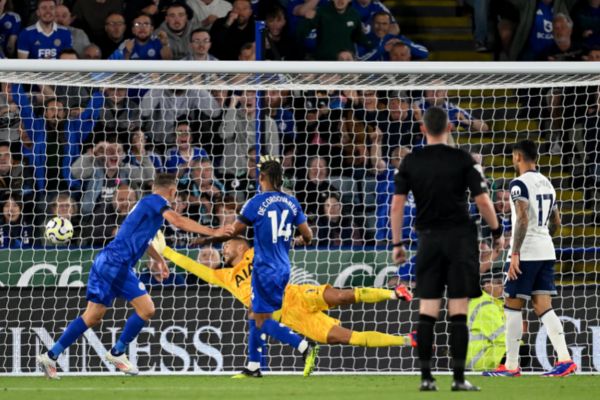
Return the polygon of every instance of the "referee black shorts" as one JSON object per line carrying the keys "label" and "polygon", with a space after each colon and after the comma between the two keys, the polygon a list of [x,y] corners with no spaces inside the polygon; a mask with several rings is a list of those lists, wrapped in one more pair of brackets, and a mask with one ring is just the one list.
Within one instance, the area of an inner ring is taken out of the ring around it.
{"label": "referee black shorts", "polygon": [[479,272],[479,250],[477,230],[474,225],[456,228],[435,230],[421,230],[418,235],[419,240],[416,258],[416,291],[419,298],[426,299],[438,299],[444,297],[444,291],[447,287],[446,298],[475,298],[481,296],[481,292]]}

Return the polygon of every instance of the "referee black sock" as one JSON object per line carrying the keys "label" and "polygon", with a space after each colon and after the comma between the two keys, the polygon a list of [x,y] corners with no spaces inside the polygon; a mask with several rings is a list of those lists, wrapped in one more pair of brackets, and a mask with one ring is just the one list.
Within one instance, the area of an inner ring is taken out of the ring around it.
{"label": "referee black sock", "polygon": [[467,324],[467,316],[463,314],[450,316],[450,347],[452,355],[453,365],[454,381],[463,382],[464,380],[465,363],[467,351],[469,335]]}
{"label": "referee black sock", "polygon": [[420,364],[422,380],[432,380],[433,378],[431,372],[431,363],[434,334],[434,326],[436,322],[436,318],[432,317],[432,316],[420,314],[417,330],[417,346]]}

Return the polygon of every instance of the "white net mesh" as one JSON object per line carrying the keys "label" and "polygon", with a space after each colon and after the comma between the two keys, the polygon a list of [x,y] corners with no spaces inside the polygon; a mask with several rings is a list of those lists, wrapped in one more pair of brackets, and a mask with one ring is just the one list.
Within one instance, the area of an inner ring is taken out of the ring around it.
{"label": "white net mesh", "polygon": [[[389,250],[389,206],[393,190],[393,172],[405,154],[423,143],[419,125],[424,110],[434,104],[447,108],[454,127],[452,143],[469,151],[480,161],[491,186],[495,208],[511,232],[507,187],[514,174],[511,162],[511,145],[526,137],[539,143],[539,169],[550,178],[557,191],[563,225],[555,239],[557,251],[556,280],[560,293],[553,305],[564,322],[567,341],[574,359],[583,371],[600,370],[600,308],[598,301],[597,231],[600,116],[600,74],[447,74],[442,65],[438,74],[342,73],[337,74],[127,73],[70,73],[0,72],[0,193],[4,206],[0,258],[0,309],[5,317],[0,325],[1,350],[0,373],[18,374],[36,372],[35,355],[53,344],[69,322],[85,308],[85,287],[94,254],[109,242],[133,205],[147,190],[157,172],[173,172],[179,176],[179,193],[173,209],[207,226],[217,227],[232,222],[244,201],[256,193],[256,153],[279,155],[285,168],[285,188],[302,202],[316,237],[315,247],[294,249],[291,284],[332,285],[339,288],[392,287],[400,281],[414,284],[414,264],[392,265]],[[165,285],[153,281],[145,259],[138,264],[141,278],[148,286],[158,311],[127,352],[142,372],[230,372],[244,366],[246,346],[245,309],[229,292],[173,267],[173,273]],[[414,371],[417,367],[416,354],[409,346],[376,348],[325,345],[316,371]],[[102,358],[115,342],[130,311],[118,300],[99,326],[89,331],[59,358],[59,367],[68,373],[114,371]],[[406,334],[415,328],[417,305],[390,301],[332,309],[326,312],[351,330]],[[534,315],[530,313],[522,352],[524,370],[547,369],[554,360],[547,336]],[[208,266],[223,267],[218,247],[197,248],[194,236],[165,225],[168,245]],[[289,349],[271,342],[267,364],[272,371],[298,370],[302,361]],[[472,368],[493,368],[503,347],[501,333],[469,356]],[[74,225],[74,237],[66,244],[53,245],[44,236],[46,223],[56,215],[67,219]],[[474,308],[469,317],[473,335],[502,328],[501,306],[482,315]],[[487,227],[481,227],[482,269],[501,279],[504,254],[490,253]],[[318,312],[305,310],[308,320],[299,322],[314,340],[324,339],[330,322]],[[436,369],[448,369],[448,328],[443,321],[437,326]],[[403,233],[413,256],[418,238],[411,225],[415,206],[408,204]],[[486,354],[482,362],[480,351],[490,348],[495,355]]]}

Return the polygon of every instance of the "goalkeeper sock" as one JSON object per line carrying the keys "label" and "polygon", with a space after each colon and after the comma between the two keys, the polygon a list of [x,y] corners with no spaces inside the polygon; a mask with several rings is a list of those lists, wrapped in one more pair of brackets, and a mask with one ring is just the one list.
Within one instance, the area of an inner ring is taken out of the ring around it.
{"label": "goalkeeper sock", "polygon": [[353,331],[350,338],[349,343],[350,345],[364,347],[379,347],[402,346],[406,344],[406,339],[402,336],[396,336],[374,331],[370,331],[362,332]]}
{"label": "goalkeeper sock", "polygon": [[563,325],[553,309],[550,309],[542,314],[540,318],[547,331],[549,337],[554,349],[557,353],[559,362],[570,361],[571,357],[568,351],[564,334]]}
{"label": "goalkeeper sock", "polygon": [[79,338],[88,328],[81,316],[79,317],[69,324],[59,339],[54,345],[48,352],[48,355],[51,359],[56,360],[62,352]]}
{"label": "goalkeeper sock", "polygon": [[114,347],[111,350],[111,354],[114,356],[118,356],[122,354],[126,351],[127,347],[132,340],[138,335],[146,323],[146,321],[140,317],[137,313],[134,313],[127,321],[123,330],[123,331]]}
{"label": "goalkeeper sock", "polygon": [[420,314],[417,330],[417,346],[420,364],[422,380],[432,380],[433,378],[431,371],[431,363],[432,351],[434,336],[434,326],[437,319],[431,316]]}
{"label": "goalkeeper sock", "polygon": [[506,360],[505,367],[509,370],[516,370],[519,366],[519,349],[523,331],[523,322],[521,310],[512,309],[505,306],[504,310],[506,322]]}
{"label": "goalkeeper sock", "polygon": [[256,326],[255,320],[251,319],[248,322],[249,327],[248,350],[248,362],[247,369],[251,371],[255,371],[259,369],[261,365],[261,354],[264,341],[261,338],[262,332]]}
{"label": "goalkeeper sock", "polygon": [[396,299],[393,291],[385,289],[373,288],[354,288],[355,302],[358,303],[376,303],[384,301]]}
{"label": "goalkeeper sock", "polygon": [[306,349],[307,345],[306,341],[299,336],[284,325],[279,323],[272,319],[266,319],[263,323],[261,331],[283,343],[287,344],[297,349],[302,352]]}
{"label": "goalkeeper sock", "polygon": [[467,325],[467,316],[463,314],[454,315],[449,318],[450,322],[450,348],[452,356],[454,381],[461,382],[465,380],[464,374],[466,357],[469,337],[469,333]]}

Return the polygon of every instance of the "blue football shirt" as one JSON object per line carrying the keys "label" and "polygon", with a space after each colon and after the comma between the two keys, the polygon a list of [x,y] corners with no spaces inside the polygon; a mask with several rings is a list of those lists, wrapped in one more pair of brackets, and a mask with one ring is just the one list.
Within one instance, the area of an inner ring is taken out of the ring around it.
{"label": "blue football shirt", "polygon": [[43,31],[39,23],[29,26],[18,35],[17,46],[18,52],[27,53],[29,59],[56,59],[62,50],[72,48],[72,37],[71,33],[67,28],[60,26],[55,23],[53,27],[53,31],[48,35]]}
{"label": "blue football shirt", "polygon": [[9,37],[19,34],[21,27],[21,20],[19,15],[13,12],[6,12],[0,16],[0,46],[5,53],[8,49],[6,48]]}
{"label": "blue football shirt", "polygon": [[154,237],[159,229],[164,224],[163,212],[170,208],[168,201],[162,196],[155,194],[150,194],[141,199],[134,207],[127,216],[119,228],[116,236],[107,246],[104,251],[110,254],[110,260],[128,267],[132,267],[142,256],[145,252],[150,242]]}
{"label": "blue football shirt", "polygon": [[254,242],[255,254],[253,264],[255,269],[259,274],[261,270],[268,269],[273,273],[285,274],[289,273],[290,267],[289,252],[293,235],[292,228],[306,222],[306,217],[298,201],[294,197],[281,192],[262,192],[253,197],[245,203],[238,218],[243,223],[254,228]]}
{"label": "blue football shirt", "polygon": [[[162,58],[160,52],[162,48],[162,45],[160,41],[157,37],[153,36],[145,43],[141,43],[137,40],[136,40],[130,56],[130,60],[161,60]],[[119,46],[119,50],[122,52],[126,46],[124,42]]]}

